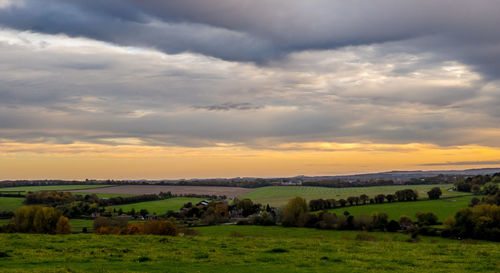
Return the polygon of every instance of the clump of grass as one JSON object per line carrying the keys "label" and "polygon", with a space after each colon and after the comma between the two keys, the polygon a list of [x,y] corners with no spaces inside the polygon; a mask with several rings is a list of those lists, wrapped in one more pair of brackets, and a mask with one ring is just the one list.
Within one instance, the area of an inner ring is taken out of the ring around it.
{"label": "clump of grass", "polygon": [[0,258],[12,257],[7,253],[5,252],[0,252]]}
{"label": "clump of grass", "polygon": [[197,259],[208,259],[209,257],[210,256],[206,253],[202,252],[196,252],[194,258]]}
{"label": "clump of grass", "polygon": [[137,260],[137,262],[143,262],[152,261],[150,260],[152,259],[147,256],[140,256]]}
{"label": "clump of grass", "polygon": [[357,234],[355,238],[356,240],[367,241],[376,241],[376,237],[367,233],[361,233]]}
{"label": "clump of grass", "polygon": [[269,253],[284,253],[289,252],[289,250],[282,248],[273,248],[273,249],[266,251]]}
{"label": "clump of grass", "polygon": [[238,232],[234,231],[232,232],[231,233],[231,237],[235,237],[240,238],[244,237],[244,235]]}
{"label": "clump of grass", "polygon": [[478,241],[477,240],[469,239],[465,239],[461,241],[463,245],[464,244],[470,244],[474,245],[478,244]]}

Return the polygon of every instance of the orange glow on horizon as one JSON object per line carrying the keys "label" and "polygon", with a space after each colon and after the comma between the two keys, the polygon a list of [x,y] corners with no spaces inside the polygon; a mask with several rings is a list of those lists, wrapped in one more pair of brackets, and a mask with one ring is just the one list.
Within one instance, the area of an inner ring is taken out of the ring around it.
{"label": "orange glow on horizon", "polygon": [[[210,147],[193,148],[183,147],[163,147],[125,144],[111,145],[82,143],[64,144],[50,144],[4,143],[0,144],[0,180],[13,179],[153,179],[236,177],[261,177],[311,175],[333,175],[398,170],[412,170],[463,169],[479,167],[497,167],[490,162],[500,160],[500,148],[495,148],[475,145],[444,147],[428,144],[415,143],[407,144],[345,143],[311,142],[309,143],[285,143],[263,149],[253,149],[249,147],[227,144]],[[454,165],[453,162],[478,162],[477,164],[461,163]],[[442,165],[428,165],[437,163],[446,163]],[[480,161],[491,161],[481,165]]]}

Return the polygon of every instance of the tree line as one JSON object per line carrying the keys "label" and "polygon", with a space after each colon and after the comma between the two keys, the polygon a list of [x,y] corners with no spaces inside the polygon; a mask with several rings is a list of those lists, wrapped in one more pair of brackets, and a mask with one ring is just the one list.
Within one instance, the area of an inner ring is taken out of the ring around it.
{"label": "tree line", "polygon": [[[367,194],[362,194],[359,196],[351,196],[344,199],[317,199],[309,201],[309,210],[314,211],[332,209],[340,207],[345,207],[349,204],[350,206],[370,204],[376,204],[397,202],[414,201],[418,201],[418,192],[414,190],[410,189],[405,189],[403,190],[399,190],[392,194],[379,194],[371,198]],[[427,193],[430,200],[434,200],[439,199],[442,194],[442,190],[438,187],[434,187]]]}

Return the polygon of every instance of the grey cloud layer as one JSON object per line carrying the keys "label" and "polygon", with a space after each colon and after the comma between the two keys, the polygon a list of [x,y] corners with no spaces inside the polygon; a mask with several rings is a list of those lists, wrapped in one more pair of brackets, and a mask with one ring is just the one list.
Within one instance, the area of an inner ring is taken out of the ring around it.
{"label": "grey cloud layer", "polygon": [[243,0],[239,1],[225,0],[185,0],[181,1],[145,0],[24,0],[24,5],[17,5],[0,10],[0,24],[12,28],[49,33],[64,33],[71,36],[83,36],[124,45],[151,47],[170,53],[195,52],[228,60],[249,61],[263,63],[282,58],[290,53],[308,50],[332,49],[352,45],[365,45],[397,41],[412,40],[403,50],[430,51],[473,65],[488,77],[500,77],[500,15],[500,2],[493,0],[470,1],[466,0],[349,0]]}
{"label": "grey cloud layer", "polygon": [[[83,54],[80,47],[62,48],[48,36],[24,38],[21,34],[11,33],[20,37],[16,43],[0,43],[0,130],[3,141],[47,142],[66,143],[77,141],[100,143],[112,143],[111,138],[136,138],[150,145],[210,146],[219,143],[237,143],[258,148],[270,148],[282,142],[334,141],[346,142],[369,141],[387,143],[429,142],[441,145],[461,145],[470,143],[499,146],[498,137],[478,134],[480,130],[497,128],[498,118],[493,114],[500,99],[499,83],[476,80],[474,73],[467,71],[459,79],[442,68],[449,66],[459,69],[468,69],[459,64],[442,62],[427,62],[425,56],[376,53],[385,51],[386,47],[360,47],[339,51],[307,52],[295,55],[278,67],[273,64],[263,67],[242,63],[234,63],[193,55],[165,55],[149,51],[133,53],[94,43]],[[404,74],[393,71],[399,67],[398,62],[412,73]],[[387,78],[379,83],[380,78]]]}
{"label": "grey cloud layer", "polygon": [[[17,31],[0,32],[0,141],[52,142],[67,143],[74,141],[110,143],[117,138],[137,138],[150,145],[208,146],[223,142],[268,148],[283,142],[322,141],[400,143],[422,142],[443,145],[479,144],[500,147],[498,134],[500,94],[500,2],[491,0],[469,1],[462,0],[406,1],[372,0],[368,1],[300,0],[241,1],[213,0],[154,1],[150,0],[25,0],[14,5],[0,8],[0,25]],[[85,44],[79,47],[62,47],[53,39]],[[58,34],[107,42],[100,43],[62,36]],[[25,30],[49,35],[28,34],[16,32]],[[16,43],[9,42],[10,36],[15,37]]]}

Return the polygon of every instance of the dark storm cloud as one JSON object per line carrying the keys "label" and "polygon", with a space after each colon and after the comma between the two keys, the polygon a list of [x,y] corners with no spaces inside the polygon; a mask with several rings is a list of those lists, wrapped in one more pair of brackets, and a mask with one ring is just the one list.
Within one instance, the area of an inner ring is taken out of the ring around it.
{"label": "dark storm cloud", "polygon": [[361,45],[400,41],[411,41],[400,50],[436,51],[453,59],[473,65],[488,77],[500,77],[500,15],[500,2],[493,0],[470,1],[466,0],[436,0],[432,1],[412,0],[352,0],[348,1],[334,0],[243,0],[239,1],[225,0],[206,1],[202,0],[164,1],[160,0],[114,0],[110,1],[92,0],[26,0],[24,5],[11,6],[0,11],[0,23],[7,27],[53,34],[62,33],[72,36],[83,36],[124,45],[151,47],[170,53],[195,52],[228,60],[247,61],[262,63],[281,58],[292,52],[307,50],[332,49],[350,45]]}

